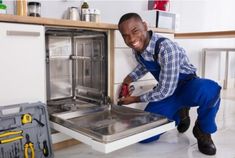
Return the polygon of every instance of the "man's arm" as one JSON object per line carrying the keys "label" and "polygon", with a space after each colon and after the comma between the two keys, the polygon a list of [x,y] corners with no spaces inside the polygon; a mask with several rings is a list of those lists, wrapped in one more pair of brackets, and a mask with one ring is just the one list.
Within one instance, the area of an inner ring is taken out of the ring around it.
{"label": "man's arm", "polygon": [[180,50],[178,50],[175,46],[174,48],[174,43],[168,40],[166,40],[165,46],[161,48],[160,52],[159,63],[160,61],[161,70],[159,75],[159,79],[158,86],[154,89],[140,96],[131,96],[124,98],[120,100],[122,104],[129,104],[139,102],[148,102],[159,101],[173,94],[177,86],[179,77],[180,65]]}
{"label": "man's arm", "polygon": [[167,39],[164,47],[166,48],[160,48],[165,51],[161,51],[160,49],[160,59],[159,57],[161,69],[159,76],[159,80],[158,85],[155,89],[144,94],[140,96],[140,101],[143,102],[148,102],[159,101],[173,94],[175,90],[177,87],[180,71],[180,50],[179,50],[175,47],[173,42]]}
{"label": "man's arm", "polygon": [[[128,75],[127,75],[123,81],[122,85],[123,87],[125,83],[126,84],[129,86],[132,82],[136,81],[145,75],[148,71],[143,65],[139,63],[133,71]],[[128,96],[124,98],[118,98],[120,99],[118,103],[120,105],[124,104],[128,104],[136,102],[140,102],[140,97],[138,96]],[[121,88],[122,90],[122,87]]]}
{"label": "man's arm", "polygon": [[148,71],[143,65],[139,63],[129,75],[128,73],[128,76],[124,79],[123,83],[127,82],[127,83],[131,84],[129,83],[134,82],[143,77]]}

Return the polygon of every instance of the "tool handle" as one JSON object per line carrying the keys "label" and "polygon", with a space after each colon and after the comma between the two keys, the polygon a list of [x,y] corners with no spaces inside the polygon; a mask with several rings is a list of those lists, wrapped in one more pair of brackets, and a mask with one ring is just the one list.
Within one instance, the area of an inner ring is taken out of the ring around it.
{"label": "tool handle", "polygon": [[31,158],[35,158],[35,154],[33,142],[32,144],[30,141],[29,145],[31,152]]}
{"label": "tool handle", "polygon": [[28,158],[28,149],[29,145],[27,144],[25,144],[24,147],[24,158]]}
{"label": "tool handle", "polygon": [[29,147],[31,151],[31,158],[35,158],[35,152],[33,143],[29,142],[30,143],[26,143],[24,147],[24,158],[29,158]]}
{"label": "tool handle", "polygon": [[126,97],[129,95],[129,87],[128,86],[130,85],[123,83],[121,86],[119,94],[119,98]]}
{"label": "tool handle", "polygon": [[19,131],[10,131],[0,134],[0,138],[12,135],[20,134],[24,132],[21,130]]}
{"label": "tool handle", "polygon": [[43,141],[43,153],[46,158],[49,154],[49,150],[47,145],[47,141],[45,141],[47,140]]}
{"label": "tool handle", "polygon": [[16,137],[3,140],[0,140],[0,144],[3,144],[12,142],[23,138],[23,136],[18,136]]}

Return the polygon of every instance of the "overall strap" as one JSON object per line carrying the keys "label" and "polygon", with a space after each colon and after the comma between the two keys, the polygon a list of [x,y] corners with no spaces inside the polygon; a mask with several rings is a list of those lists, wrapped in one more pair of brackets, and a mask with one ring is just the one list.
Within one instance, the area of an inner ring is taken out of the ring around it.
{"label": "overall strap", "polygon": [[156,41],[155,45],[154,56],[153,54],[154,61],[157,61],[158,57],[158,54],[160,50],[159,47],[160,43],[166,39],[168,38],[162,37],[160,38]]}

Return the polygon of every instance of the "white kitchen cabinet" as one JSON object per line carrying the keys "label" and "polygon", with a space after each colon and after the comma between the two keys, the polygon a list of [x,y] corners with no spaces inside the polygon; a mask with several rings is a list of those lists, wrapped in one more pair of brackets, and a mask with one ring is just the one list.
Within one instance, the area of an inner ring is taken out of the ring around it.
{"label": "white kitchen cabinet", "polygon": [[[126,48],[117,48],[116,47],[114,56],[115,62],[115,66],[114,74],[115,72],[114,78],[114,82],[115,84],[120,83],[122,83],[123,79],[137,66],[137,60],[136,62],[135,57],[131,50],[132,49]],[[154,79],[151,73],[147,73],[144,77],[139,80],[145,80]]]}
{"label": "white kitchen cabinet", "polygon": [[45,46],[44,27],[42,26],[36,25],[5,23],[0,22],[0,46],[1,50],[0,67],[0,106],[5,105],[16,104],[26,102],[35,102],[40,101],[45,103],[46,99],[46,95],[45,68]]}

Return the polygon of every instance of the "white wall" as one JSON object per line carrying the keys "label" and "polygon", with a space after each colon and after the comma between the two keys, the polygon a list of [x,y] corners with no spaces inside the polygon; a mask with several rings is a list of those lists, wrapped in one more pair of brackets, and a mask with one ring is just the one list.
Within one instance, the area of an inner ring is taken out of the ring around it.
{"label": "white wall", "polygon": [[181,18],[180,21],[180,31],[184,32],[193,31],[204,31],[223,30],[228,29],[230,30],[235,28],[235,18],[233,18],[233,15],[235,15],[235,11],[234,7],[235,5],[235,1],[233,0],[172,0],[171,3],[171,11],[177,13],[179,13]]}
{"label": "white wall", "polygon": [[[119,19],[124,13],[131,12],[137,12],[141,14],[142,13],[147,11],[147,4],[148,4],[146,0],[88,0],[89,7],[92,8],[96,8],[100,10],[101,10],[101,20],[102,22],[113,23],[117,23]],[[68,7],[74,6],[79,8],[80,10],[80,7],[83,1],[81,0],[34,0],[40,2],[42,6],[41,9],[41,15],[42,17],[55,18],[62,18],[64,14]],[[6,5],[9,6],[7,10],[8,14],[14,14],[15,10],[14,8],[15,2],[11,0],[5,1],[3,0]]]}
{"label": "white wall", "polygon": [[[220,30],[231,29],[235,28],[235,18],[232,16],[235,15],[235,10],[234,8],[235,4],[235,0],[171,0],[170,7],[170,11],[176,13],[180,14],[180,32],[193,31],[205,31]],[[101,21],[111,23],[117,23],[119,19],[124,13],[129,12],[137,12],[141,14],[146,21],[153,23],[155,19],[154,13],[150,11],[147,11],[148,0],[88,0],[90,8],[96,8],[101,10]],[[27,0],[30,1],[39,1],[42,5],[41,14],[43,17],[58,18],[62,18],[64,13],[68,7],[73,6],[80,7],[82,3],[82,0]],[[14,13],[14,0],[2,0],[8,7],[7,11],[10,15]]]}
{"label": "white wall", "polygon": [[[171,11],[180,14],[180,28],[179,32],[193,32],[212,31],[216,31],[235,30],[235,20],[232,15],[235,15],[234,5],[235,7],[235,1],[233,0],[180,0],[173,0],[171,3]],[[202,65],[202,48],[235,48],[235,38],[226,39],[224,38],[219,39],[178,39],[176,40],[179,44],[185,48],[189,57],[191,61],[198,69],[198,74],[201,75]],[[206,77],[216,80],[223,79],[224,77],[224,61],[222,57],[220,62],[219,59],[220,53],[214,53],[209,55],[206,66]],[[234,81],[235,73],[233,63],[235,62],[234,53],[235,52],[231,52],[230,58],[229,79]],[[221,69],[221,74],[219,74],[219,69]],[[234,87],[234,83],[230,84]],[[222,63],[220,68],[219,63]]]}
{"label": "white wall", "polygon": [[[233,38],[226,39],[220,38],[222,39],[176,39],[175,41],[181,45],[186,50],[191,62],[198,68],[198,75],[201,75],[202,65],[202,49],[205,48],[235,48],[235,39]],[[206,68],[207,72],[206,73],[207,76],[213,79],[219,79],[218,74],[219,70],[217,70],[219,62],[219,59],[220,53],[213,52],[213,54],[209,54],[207,63]],[[233,64],[235,61],[235,57],[234,59],[235,52],[231,52],[230,55],[230,66],[231,68]],[[234,69],[230,68],[229,71],[230,77],[235,78],[235,73]],[[222,66],[221,71],[225,70],[224,69],[224,61],[226,61],[222,58],[220,62],[221,62]],[[213,69],[216,68],[215,70]]]}

